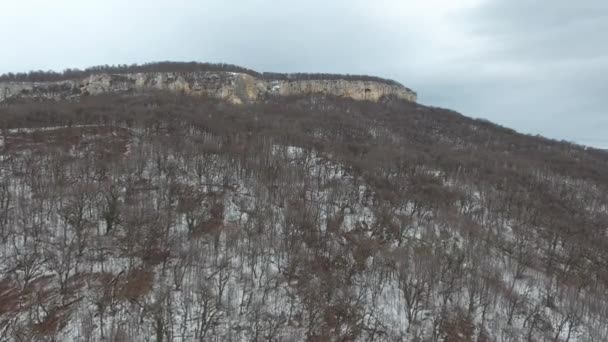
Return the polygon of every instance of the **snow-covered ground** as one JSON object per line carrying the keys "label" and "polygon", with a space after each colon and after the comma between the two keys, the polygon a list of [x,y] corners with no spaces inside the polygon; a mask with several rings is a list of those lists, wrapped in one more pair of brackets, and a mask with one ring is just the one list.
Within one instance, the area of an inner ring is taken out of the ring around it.
{"label": "snow-covered ground", "polygon": [[[254,147],[224,146],[225,142],[197,131],[182,139],[136,130],[119,130],[113,134],[98,137],[94,132],[83,133],[78,141],[35,153],[42,145],[27,145],[31,153],[4,151],[1,162],[0,189],[0,224],[0,340],[113,341],[324,341],[436,341],[459,335],[450,341],[482,340],[503,341],[604,341],[608,339],[605,311],[593,302],[605,294],[577,290],[577,284],[558,283],[558,274],[546,274],[537,259],[522,264],[517,247],[525,242],[513,230],[519,222],[505,219],[499,228],[488,223],[492,213],[481,190],[458,179],[446,179],[442,171],[421,167],[419,173],[444,188],[469,194],[470,205],[446,214],[415,199],[398,203],[380,197],[366,179],[318,151],[261,140]],[[10,130],[8,134],[28,134],[62,127]],[[95,128],[89,125],[73,128]]]}

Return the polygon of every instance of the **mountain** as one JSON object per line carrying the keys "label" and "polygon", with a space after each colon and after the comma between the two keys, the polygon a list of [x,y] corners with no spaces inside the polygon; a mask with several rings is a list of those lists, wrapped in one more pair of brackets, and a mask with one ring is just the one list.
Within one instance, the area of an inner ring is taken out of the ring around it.
{"label": "mountain", "polygon": [[[76,96],[17,96],[0,104],[1,153],[0,175],[0,341],[604,341],[608,340],[608,152],[520,133],[482,120],[476,120],[446,109],[430,107],[391,93],[371,101],[311,88],[295,94],[257,96],[247,101],[146,87]],[[185,78],[186,73],[240,73],[262,81],[371,82],[407,89],[400,85],[366,76],[267,76],[244,70],[167,70],[157,66],[141,70],[78,71],[71,74],[5,75],[2,84],[35,83],[40,90],[61,82],[133,74],[170,73]]]}

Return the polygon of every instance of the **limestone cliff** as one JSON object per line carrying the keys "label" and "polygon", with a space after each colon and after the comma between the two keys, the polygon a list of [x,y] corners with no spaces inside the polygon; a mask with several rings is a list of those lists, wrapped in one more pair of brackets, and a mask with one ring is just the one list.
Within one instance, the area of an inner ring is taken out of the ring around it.
{"label": "limestone cliff", "polygon": [[255,77],[245,73],[225,72],[149,72],[151,73],[95,74],[83,79],[77,79],[54,82],[0,82],[0,102],[12,99],[60,100],[65,99],[76,99],[82,96],[110,93],[139,93],[152,90],[164,90],[180,92],[195,96],[206,96],[223,99],[235,103],[255,102],[271,96],[286,96],[318,93],[361,100],[377,101],[384,96],[392,96],[414,102],[416,101],[416,93],[403,86],[367,80],[335,79],[293,80],[289,79],[273,80]]}

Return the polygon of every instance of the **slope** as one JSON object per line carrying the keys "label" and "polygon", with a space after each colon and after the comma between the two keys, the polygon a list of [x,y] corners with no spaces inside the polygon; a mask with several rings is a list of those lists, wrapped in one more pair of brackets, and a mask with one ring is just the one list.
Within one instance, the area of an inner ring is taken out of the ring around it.
{"label": "slope", "polygon": [[85,98],[78,102],[26,103],[1,106],[2,149],[0,172],[0,340],[125,341],[325,341],[605,341],[608,337],[606,286],[608,282],[608,153],[527,135],[446,110],[388,98],[376,104],[323,96],[272,98],[260,103],[235,106],[217,100],[162,93],[127,97],[113,95]]}

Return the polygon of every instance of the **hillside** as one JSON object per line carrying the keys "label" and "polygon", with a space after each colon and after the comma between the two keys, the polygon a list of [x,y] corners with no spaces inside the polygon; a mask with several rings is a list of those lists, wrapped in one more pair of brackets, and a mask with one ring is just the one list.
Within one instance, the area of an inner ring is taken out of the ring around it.
{"label": "hillside", "polygon": [[471,119],[454,112],[388,96],[373,102],[321,94],[269,97],[237,105],[211,97],[186,96],[175,92],[151,92],[134,94],[106,93],[73,101],[41,102],[26,98],[1,105],[0,218],[0,341],[585,341],[608,341],[608,152],[521,134],[485,121]]}

